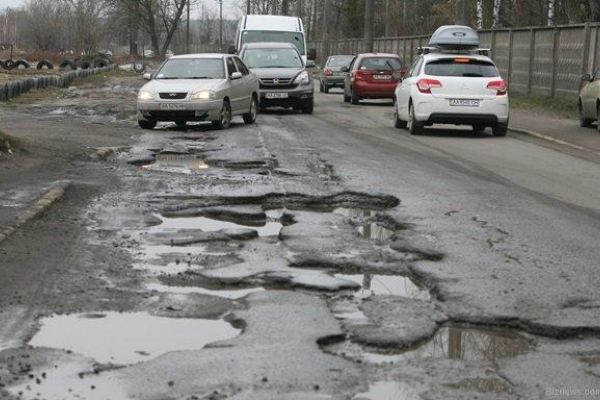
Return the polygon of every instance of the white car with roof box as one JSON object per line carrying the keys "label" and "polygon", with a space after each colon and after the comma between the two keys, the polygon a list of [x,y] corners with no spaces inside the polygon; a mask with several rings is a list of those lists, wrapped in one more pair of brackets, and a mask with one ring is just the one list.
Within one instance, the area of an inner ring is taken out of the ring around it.
{"label": "white car with roof box", "polygon": [[421,134],[425,126],[437,124],[469,125],[477,132],[483,131],[488,127],[492,128],[494,136],[506,136],[509,120],[509,102],[506,84],[492,60],[487,56],[488,50],[479,49],[479,39],[477,34],[472,28],[461,26],[445,26],[438,29],[431,38],[429,47],[420,49],[420,54],[410,67],[404,79],[398,85],[395,92],[395,127],[408,129],[411,134]]}
{"label": "white car with roof box", "polygon": [[254,124],[258,112],[259,90],[259,79],[248,69],[238,56],[223,54],[192,54],[175,56],[166,60],[154,74],[145,74],[143,78],[152,80],[140,89],[137,102],[137,116],[140,127],[147,129],[153,129],[159,121],[175,122],[179,126],[183,127],[190,121],[211,121],[214,126],[221,129],[229,128],[233,116],[241,115],[247,124]]}

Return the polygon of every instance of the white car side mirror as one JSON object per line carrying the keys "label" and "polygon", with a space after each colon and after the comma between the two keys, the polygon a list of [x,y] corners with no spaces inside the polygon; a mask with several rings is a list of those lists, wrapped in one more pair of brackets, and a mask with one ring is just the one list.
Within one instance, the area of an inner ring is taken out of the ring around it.
{"label": "white car side mirror", "polygon": [[230,79],[233,80],[241,79],[243,75],[241,75],[243,74],[239,72],[235,72],[231,74]]}
{"label": "white car side mirror", "polygon": [[144,74],[143,75],[143,79],[148,80],[152,80],[152,74],[150,73],[146,73]]}

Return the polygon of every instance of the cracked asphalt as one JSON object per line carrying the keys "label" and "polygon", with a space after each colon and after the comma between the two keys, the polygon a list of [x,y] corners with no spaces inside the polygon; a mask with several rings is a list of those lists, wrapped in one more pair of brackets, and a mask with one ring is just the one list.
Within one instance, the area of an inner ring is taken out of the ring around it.
{"label": "cracked asphalt", "polygon": [[227,132],[202,124],[181,129],[167,123],[150,132],[138,129],[134,120],[135,89],[143,84],[141,78],[117,72],[104,79],[41,95],[36,94],[0,108],[1,130],[20,139],[23,148],[9,158],[0,158],[0,227],[10,225],[55,182],[71,182],[62,198],[0,243],[0,399],[281,399],[288,400],[545,399],[600,398],[600,287],[598,235],[600,202],[600,161],[510,135],[502,139],[458,129],[431,129],[418,138],[392,128],[390,103],[368,102],[356,107],[342,103],[341,93],[317,94],[314,117],[281,110],[260,114],[257,125],[244,125],[240,118]]}

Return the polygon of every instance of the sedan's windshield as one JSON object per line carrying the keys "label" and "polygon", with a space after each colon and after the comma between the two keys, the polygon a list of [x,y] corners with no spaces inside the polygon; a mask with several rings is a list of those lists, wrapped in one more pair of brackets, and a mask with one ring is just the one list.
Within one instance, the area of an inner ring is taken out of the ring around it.
{"label": "sedan's windshield", "polygon": [[225,75],[224,76],[223,60],[219,58],[191,58],[189,59],[169,59],[156,74],[155,79],[223,79]]}
{"label": "sedan's windshield", "polygon": [[243,53],[243,62],[250,68],[303,68],[303,63],[298,52],[292,48],[282,49],[272,48],[274,49],[249,49]]}
{"label": "sedan's windshield", "polygon": [[431,61],[425,65],[425,74],[433,76],[460,77],[496,77],[501,76],[493,63],[487,61],[474,59],[464,57],[466,58],[450,58]]}
{"label": "sedan's windshield", "polygon": [[242,31],[241,46],[248,43],[266,43],[264,42],[273,43],[289,43],[294,45],[302,55],[305,53],[304,42],[304,36],[302,32],[267,31]]}

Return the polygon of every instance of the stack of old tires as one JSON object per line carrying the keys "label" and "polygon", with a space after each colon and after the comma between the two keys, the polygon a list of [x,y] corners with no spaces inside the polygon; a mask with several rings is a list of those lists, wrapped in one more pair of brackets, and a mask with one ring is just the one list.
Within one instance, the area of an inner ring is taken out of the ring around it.
{"label": "stack of old tires", "polygon": [[0,68],[3,69],[7,70],[11,70],[15,68],[22,68],[26,69],[30,68],[30,63],[23,59],[19,59],[15,61],[11,60],[0,60]]}

